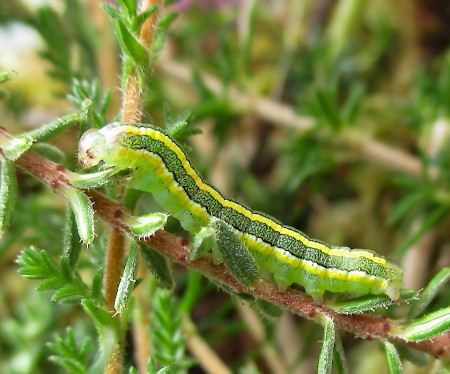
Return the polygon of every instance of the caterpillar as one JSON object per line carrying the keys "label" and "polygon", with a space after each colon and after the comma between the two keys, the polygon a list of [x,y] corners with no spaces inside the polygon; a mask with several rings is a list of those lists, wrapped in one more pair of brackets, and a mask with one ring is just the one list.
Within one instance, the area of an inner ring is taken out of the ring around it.
{"label": "caterpillar", "polygon": [[259,212],[254,211],[235,201],[224,197],[216,188],[205,182],[193,166],[182,149],[173,138],[160,128],[149,125],[111,123],[100,129],[90,129],[80,139],[78,154],[79,161],[87,169],[103,162],[105,166],[118,170],[132,169],[131,183],[133,188],[151,193],[158,204],[178,220],[184,229],[194,234],[218,220],[231,229],[254,257],[259,268],[270,271],[280,287],[285,288],[295,283],[304,287],[306,292],[314,297],[321,297],[325,291],[338,292],[352,292],[362,294],[385,294],[392,300],[398,300],[402,279],[402,270],[396,265],[389,262],[383,257],[369,250],[330,246],[318,240],[310,238],[301,231],[283,224],[274,218]]}

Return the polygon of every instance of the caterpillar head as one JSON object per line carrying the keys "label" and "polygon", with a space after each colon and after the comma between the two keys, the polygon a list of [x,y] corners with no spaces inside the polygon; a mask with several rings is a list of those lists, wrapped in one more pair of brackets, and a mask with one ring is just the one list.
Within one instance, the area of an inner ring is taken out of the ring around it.
{"label": "caterpillar head", "polygon": [[100,129],[91,129],[85,132],[80,139],[78,150],[78,161],[86,168],[90,168],[96,165],[101,161],[107,162],[108,155],[110,155],[113,149],[114,142],[121,131],[122,126],[118,123],[112,123]]}

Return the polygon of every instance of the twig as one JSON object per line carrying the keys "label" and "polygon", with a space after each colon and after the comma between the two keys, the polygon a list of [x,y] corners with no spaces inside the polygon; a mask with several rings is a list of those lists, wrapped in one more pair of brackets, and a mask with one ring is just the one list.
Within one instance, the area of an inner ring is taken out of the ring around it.
{"label": "twig", "polygon": [[[401,323],[381,316],[363,314],[353,315],[340,314],[328,307],[317,303],[310,297],[293,289],[280,291],[276,285],[263,279],[253,288],[247,288],[237,282],[224,265],[214,265],[210,256],[205,256],[196,260],[190,260],[189,253],[185,246],[185,240],[160,229],[153,237],[144,240],[147,244],[171,260],[184,266],[198,271],[207,277],[228,286],[236,292],[250,294],[258,298],[263,299],[306,318],[315,320],[318,313],[331,317],[337,326],[362,338],[381,338],[396,344],[411,347],[437,356],[450,355],[450,337],[448,333],[438,335],[431,339],[418,342],[406,342],[390,332],[401,328]],[[70,186],[70,182],[66,176],[64,167],[53,162],[34,152],[28,151],[15,163],[22,169],[32,174],[45,183],[51,188],[57,191],[57,186],[61,183]],[[111,226],[131,236],[131,232],[122,217],[128,214],[123,206],[95,190],[89,190],[88,194],[94,203],[95,210],[99,216]],[[6,136],[3,131],[0,135]]]}

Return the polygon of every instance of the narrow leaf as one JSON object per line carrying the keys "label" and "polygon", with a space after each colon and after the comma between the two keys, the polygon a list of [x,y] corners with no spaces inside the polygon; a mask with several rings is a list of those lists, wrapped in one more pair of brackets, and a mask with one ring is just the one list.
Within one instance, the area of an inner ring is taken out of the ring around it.
{"label": "narrow leaf", "polygon": [[267,301],[259,299],[256,299],[254,303],[258,311],[260,312],[262,316],[269,320],[273,321],[281,317],[283,313],[283,309],[278,306],[271,303]]}
{"label": "narrow leaf", "polygon": [[96,304],[92,301],[87,299],[83,299],[81,304],[86,313],[91,316],[99,329],[100,330],[106,327],[116,329],[118,332],[119,324],[119,320],[113,317],[113,315],[100,306]]}
{"label": "narrow leaf", "polygon": [[121,178],[122,178],[129,174],[129,170],[122,170],[112,167],[95,172],[91,173],[83,174],[74,173],[66,170],[65,174],[69,179],[74,186],[81,189],[97,188]]}
{"label": "narrow leaf", "polygon": [[1,157],[0,160],[1,164],[0,179],[0,238],[3,236],[9,224],[10,217],[13,210],[17,193],[17,184],[15,170],[13,163],[5,158]]}
{"label": "narrow leaf", "polygon": [[65,159],[65,154],[58,148],[50,144],[46,143],[37,143],[33,145],[33,150],[38,153],[56,163],[63,163]]}
{"label": "narrow leaf", "polygon": [[388,368],[389,373],[392,374],[400,374],[403,372],[402,369],[402,364],[400,358],[396,349],[394,345],[388,341],[384,341],[384,346],[387,358]]}
{"label": "narrow leaf", "polygon": [[146,238],[151,236],[157,231],[163,228],[167,221],[168,216],[164,213],[150,213],[150,214],[139,216],[134,216],[128,215],[125,219],[132,233],[136,235],[140,238]]}
{"label": "narrow leaf", "polygon": [[63,250],[63,255],[68,261],[71,267],[74,268],[78,260],[81,251],[81,247],[74,215],[72,210],[69,206],[66,213],[64,229]]}
{"label": "narrow leaf", "polygon": [[147,68],[149,61],[149,55],[146,49],[142,45],[121,21],[117,20],[115,23],[118,36],[122,47],[127,54],[133,59],[135,63],[144,68]]}
{"label": "narrow leaf", "polygon": [[318,374],[327,374],[331,373],[332,364],[333,358],[333,353],[335,341],[335,327],[334,323],[331,318],[323,316],[325,322],[323,339],[321,351],[319,356],[318,369]]}
{"label": "narrow leaf", "polygon": [[393,208],[389,216],[387,223],[389,225],[393,225],[403,216],[409,211],[418,205],[422,201],[426,198],[426,195],[421,190],[407,195],[398,202]]}
{"label": "narrow leaf", "polygon": [[405,326],[401,332],[396,334],[399,337],[409,341],[419,341],[432,338],[434,336],[444,332],[450,329],[450,306],[431,313],[413,321]]}
{"label": "narrow leaf", "polygon": [[[387,307],[393,303],[391,299],[386,295],[365,295],[347,301],[343,301],[337,302],[331,305],[330,306],[336,311],[343,314],[351,314],[362,313],[370,310],[372,311],[378,308],[383,307]],[[404,289],[405,290],[401,290],[400,295],[401,300],[406,300],[414,298],[417,296],[417,291]]]}
{"label": "narrow leaf", "polygon": [[159,282],[160,286],[170,289],[173,289],[174,285],[174,282],[168,260],[162,255],[142,242],[139,243],[140,251],[141,255],[147,267]]}
{"label": "narrow leaf", "polygon": [[419,230],[401,244],[399,248],[395,250],[394,257],[399,258],[417,241],[427,232],[442,219],[449,210],[448,206],[443,205],[437,208],[425,218]]}
{"label": "narrow leaf", "polygon": [[105,3],[102,3],[101,6],[102,8],[108,15],[112,20],[124,20],[125,18],[126,17],[115,8]]}
{"label": "narrow leaf", "polygon": [[158,9],[158,5],[153,5],[151,6],[140,13],[133,19],[133,29],[136,33],[137,32],[141,29],[144,22]]}
{"label": "narrow leaf", "polygon": [[136,14],[137,9],[136,4],[137,2],[134,0],[117,0],[117,1],[120,5],[121,8],[127,12],[128,17],[133,18]]}
{"label": "narrow leaf", "polygon": [[76,125],[81,125],[84,121],[83,116],[77,113],[72,113],[59,118],[47,124],[25,134],[29,138],[34,142],[38,142],[45,141],[53,137],[57,134],[70,127]]}
{"label": "narrow leaf", "polygon": [[96,271],[96,272],[93,278],[92,283],[91,292],[92,298],[99,300],[103,299],[102,298],[102,291],[103,273],[103,269],[101,268]]}
{"label": "narrow leaf", "polygon": [[331,101],[330,95],[329,95],[322,90],[317,88],[316,94],[316,98],[321,114],[328,124],[333,130],[338,130],[341,125],[341,120],[337,111],[337,110]]}
{"label": "narrow leaf", "polygon": [[338,374],[345,374],[349,373],[349,371],[342,344],[341,340],[337,334],[335,337],[335,343],[333,353],[333,360],[334,366]]}
{"label": "narrow leaf", "polygon": [[114,305],[115,310],[120,314],[122,313],[126,306],[129,298],[134,288],[136,280],[135,279],[135,275],[137,270],[138,262],[137,244],[135,241],[131,241],[130,250],[119,285]]}
{"label": "narrow leaf", "polygon": [[177,18],[178,14],[174,12],[171,12],[166,15],[162,16],[158,23],[158,27],[163,30],[168,28],[176,18]]}
{"label": "narrow leaf", "polygon": [[346,101],[344,106],[341,112],[341,115],[344,121],[349,124],[355,124],[356,120],[365,92],[365,85],[356,83],[353,87],[347,100]]}
{"label": "narrow leaf", "polygon": [[211,250],[215,239],[214,234],[214,230],[210,227],[204,227],[194,236],[190,253],[190,258],[194,260],[198,258],[206,252]]}
{"label": "narrow leaf", "polygon": [[72,210],[74,214],[78,230],[78,234],[83,242],[88,245],[92,243],[95,235],[94,228],[94,212],[92,203],[88,197],[81,191],[77,189],[71,188],[66,188],[64,191],[69,201]]}
{"label": "narrow leaf", "polygon": [[430,303],[441,289],[443,288],[450,278],[450,267],[443,268],[437,275],[436,274],[433,278],[427,285],[424,290],[420,295],[420,299],[415,301],[410,310],[409,317],[414,318],[423,312]]}
{"label": "narrow leaf", "polygon": [[14,161],[20,158],[21,155],[30,149],[33,143],[32,139],[25,136],[20,136],[11,138],[2,142],[0,145],[2,147],[4,154],[9,160]]}
{"label": "narrow leaf", "polygon": [[254,258],[247,247],[241,242],[237,236],[227,224],[220,220],[214,220],[210,226],[215,230],[216,243],[219,250],[227,267],[236,279],[241,283],[248,287],[253,287],[260,278],[260,274],[258,266]]}

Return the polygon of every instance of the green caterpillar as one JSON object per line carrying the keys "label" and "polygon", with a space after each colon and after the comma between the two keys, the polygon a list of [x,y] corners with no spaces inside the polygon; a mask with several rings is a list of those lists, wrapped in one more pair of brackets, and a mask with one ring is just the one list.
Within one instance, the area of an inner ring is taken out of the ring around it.
{"label": "green caterpillar", "polygon": [[325,291],[340,292],[354,292],[364,294],[386,294],[391,300],[398,300],[402,278],[402,270],[382,257],[371,251],[344,247],[332,247],[317,240],[308,238],[305,234],[294,228],[284,225],[272,217],[251,210],[235,201],[225,198],[213,187],[206,183],[194,168],[180,146],[167,134],[159,128],[147,125],[126,124],[112,123],[99,130],[90,130],[81,137],[79,148],[79,161],[87,168],[97,165],[101,160],[115,172],[125,169],[133,170],[131,181],[132,187],[152,194],[159,205],[180,221],[183,228],[196,235],[203,229],[210,227],[229,228],[244,246],[249,249],[259,268],[270,271],[280,287],[285,288],[295,283],[304,287],[307,293],[315,297],[321,297]]}

